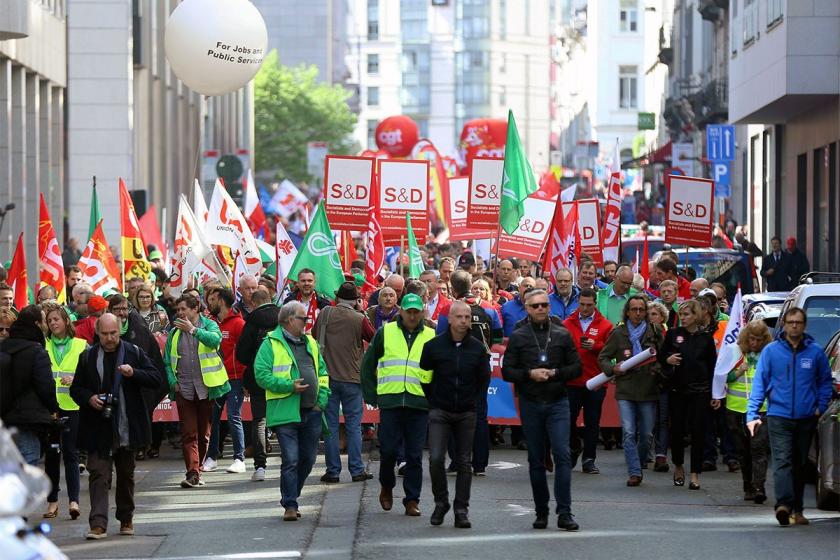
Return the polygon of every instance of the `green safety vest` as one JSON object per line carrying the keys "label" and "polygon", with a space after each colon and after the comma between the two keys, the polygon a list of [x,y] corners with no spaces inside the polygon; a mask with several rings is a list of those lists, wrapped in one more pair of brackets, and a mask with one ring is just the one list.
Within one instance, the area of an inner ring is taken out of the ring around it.
{"label": "green safety vest", "polygon": [[[200,367],[203,383],[209,388],[223,386],[228,380],[227,372],[224,367],[223,361],[217,350],[203,344],[199,339],[198,342],[198,354]],[[170,345],[170,364],[173,372],[177,375],[177,362],[179,358],[177,351],[181,331],[177,328],[172,337]]]}
{"label": "green safety vest", "polygon": [[[746,413],[750,393],[753,379],[755,372],[756,361],[752,361],[745,357],[748,362],[749,366],[747,370],[733,382],[727,384],[726,395],[726,408],[735,412]],[[766,413],[766,401],[759,410]]]}
{"label": "green safety vest", "polygon": [[[294,364],[294,360],[282,342],[276,339],[270,338],[273,354],[272,374],[279,379],[291,380],[291,369]],[[319,350],[318,345],[314,339],[308,335],[304,335],[311,356],[313,360],[318,381],[319,388],[329,388],[329,376],[325,375],[321,375]],[[276,393],[267,389],[265,395],[266,400],[282,399],[294,395],[293,391],[282,393]]]}
{"label": "green safety vest", "polygon": [[76,411],[80,408],[71,397],[69,392],[70,386],[62,384],[61,379],[64,376],[74,377],[80,355],[86,349],[87,345],[86,340],[79,338],[73,338],[67,344],[67,348],[60,362],[56,362],[56,356],[53,342],[49,338],[46,347],[50,359],[52,371],[56,386],[56,394],[58,403],[61,410],[68,411]]}
{"label": "green safety vest", "polygon": [[430,382],[432,378],[432,371],[420,369],[420,359],[424,345],[436,335],[433,329],[424,326],[418,335],[410,350],[404,335],[396,321],[383,325],[384,347],[384,352],[377,365],[377,395],[409,393],[420,397],[425,397],[421,384]]}

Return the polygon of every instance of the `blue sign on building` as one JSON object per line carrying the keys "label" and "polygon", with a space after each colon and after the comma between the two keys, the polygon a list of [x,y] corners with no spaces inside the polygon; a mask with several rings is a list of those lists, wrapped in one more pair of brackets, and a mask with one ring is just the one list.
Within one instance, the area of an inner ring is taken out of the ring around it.
{"label": "blue sign on building", "polygon": [[706,136],[707,146],[706,155],[709,160],[716,161],[733,161],[735,158],[735,133],[733,125],[719,125],[708,125],[706,129]]}
{"label": "blue sign on building", "polygon": [[731,162],[727,161],[712,161],[712,177],[715,182],[715,197],[722,198],[729,198],[731,195]]}

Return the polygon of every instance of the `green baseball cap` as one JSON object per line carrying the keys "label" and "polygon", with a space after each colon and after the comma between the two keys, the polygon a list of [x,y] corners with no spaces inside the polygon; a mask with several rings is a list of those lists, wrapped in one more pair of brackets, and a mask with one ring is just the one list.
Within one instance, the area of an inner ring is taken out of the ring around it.
{"label": "green baseball cap", "polygon": [[423,301],[421,297],[415,294],[407,294],[403,296],[399,306],[403,309],[412,309],[420,311],[423,311],[425,308]]}
{"label": "green baseball cap", "polygon": [[149,252],[149,259],[150,261],[155,260],[161,260],[163,259],[162,252],[156,249]]}

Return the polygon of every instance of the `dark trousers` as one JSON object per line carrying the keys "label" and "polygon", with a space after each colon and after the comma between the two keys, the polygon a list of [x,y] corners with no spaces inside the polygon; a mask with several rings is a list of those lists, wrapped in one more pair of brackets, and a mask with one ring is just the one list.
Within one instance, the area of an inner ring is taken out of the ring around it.
{"label": "dark trousers", "polygon": [[213,401],[208,399],[200,400],[188,400],[177,394],[177,405],[181,430],[181,436],[182,450],[187,476],[191,474],[199,475],[199,467],[206,456],[210,437]]}
{"label": "dark trousers", "polygon": [[113,469],[116,469],[116,489],[115,493],[116,511],[115,515],[116,519],[123,523],[131,523],[135,507],[134,498],[134,472],[135,466],[134,451],[125,448],[121,448],[112,452],[110,456],[104,458],[99,452],[89,451],[86,467],[89,472],[89,490],[91,505],[89,520],[90,528],[99,527],[107,530],[109,502],[109,490],[112,484]]}
{"label": "dark trousers", "polygon": [[671,411],[671,438],[672,460],[676,466],[682,466],[684,462],[684,438],[687,430],[691,440],[690,473],[701,473],[702,469],[705,435],[706,418],[710,411],[710,405],[711,397],[710,393],[694,393],[686,394],[671,392],[669,400]]}
{"label": "dark trousers", "polygon": [[252,455],[254,463],[254,469],[261,468],[266,468],[267,463],[266,444],[266,405],[265,392],[261,391],[250,391],[250,399],[252,415],[251,430],[251,437]]}
{"label": "dark trousers", "polygon": [[[490,433],[488,419],[488,407],[485,392],[476,399],[475,417],[475,425],[472,449],[472,469],[477,472],[485,472],[489,463],[490,441]],[[450,459],[453,464],[456,457],[454,433],[449,437],[448,444],[448,454]]]}
{"label": "dark trousers", "polygon": [[51,502],[57,502],[60,488],[60,466],[63,459],[69,501],[78,503],[80,492],[79,454],[76,445],[79,426],[79,411],[62,411],[60,415],[68,418],[67,430],[60,432],[56,429],[50,436],[50,444],[46,447],[45,460],[45,471],[51,481],[51,490],[47,500]]}
{"label": "dark trousers", "polygon": [[727,417],[725,406],[722,406],[716,410],[711,409],[706,417],[704,457],[704,462],[715,464],[717,462],[718,450],[718,439],[720,444],[720,450],[724,463],[728,463],[737,459],[737,453],[731,430],[728,429],[727,422]]}
{"label": "dark trousers", "polygon": [[803,496],[805,483],[803,469],[807,462],[809,448],[815,432],[817,421],[816,417],[795,420],[774,416],[767,416],[769,440],[773,461],[774,491],[776,499],[776,507],[783,505],[789,508],[792,512],[799,513],[803,512]]}
{"label": "dark trousers", "polygon": [[[602,405],[607,390],[603,388],[593,392],[584,387],[567,387],[570,410],[570,448],[579,452],[580,448],[581,431],[583,436],[583,449],[582,457],[584,462],[595,459],[599,433],[599,427],[602,411]],[[577,419],[582,408],[585,422],[582,430],[577,427]]]}
{"label": "dark trousers", "polygon": [[728,410],[726,411],[728,428],[732,436],[736,451],[737,458],[740,464],[744,490],[751,490],[765,486],[769,449],[768,430],[766,420],[762,419],[761,425],[757,428],[755,436],[751,436],[746,426],[746,414]]}
{"label": "dark trousers", "polygon": [[456,413],[433,408],[429,413],[429,467],[435,505],[449,505],[449,495],[445,464],[448,441],[454,440],[454,464],[457,471],[454,505],[455,513],[464,513],[468,512],[472,477],[470,458],[474,440],[476,425],[476,412],[472,411]]}
{"label": "dark trousers", "polygon": [[569,445],[570,410],[567,397],[551,403],[540,403],[523,399],[519,401],[522,427],[528,446],[529,474],[537,515],[548,515],[550,496],[548,487],[545,463],[547,440],[550,444],[555,467],[554,493],[557,504],[556,513],[571,513],[571,461]]}
{"label": "dark trousers", "polygon": [[403,488],[405,493],[404,504],[413,501],[419,503],[422,486],[422,458],[423,448],[426,438],[428,422],[428,412],[424,410],[406,408],[380,409],[380,418],[379,437],[381,449],[379,480],[382,488],[393,489],[396,485],[396,476],[394,471],[396,464],[400,441],[404,443],[404,453],[406,464]]}

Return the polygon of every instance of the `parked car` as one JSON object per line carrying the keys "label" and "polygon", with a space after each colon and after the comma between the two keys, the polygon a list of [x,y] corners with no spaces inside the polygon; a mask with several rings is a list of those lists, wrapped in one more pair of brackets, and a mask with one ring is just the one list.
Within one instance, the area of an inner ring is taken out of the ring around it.
{"label": "parked car", "polygon": [[819,509],[830,510],[837,510],[840,505],[840,416],[840,351],[840,331],[836,331],[824,348],[828,357],[834,383],[834,393],[827,410],[823,413],[818,422],[817,431],[809,456],[816,468],[816,504]]}
{"label": "parked car", "polygon": [[[680,260],[678,264],[679,268],[687,266],[693,269],[698,277],[706,278],[710,284],[714,282],[719,282],[726,286],[729,301],[731,305],[740,284],[742,295],[752,294],[758,285],[755,270],[750,255],[742,251],[733,249],[700,248],[678,249],[677,254]],[[660,257],[659,253],[652,254],[655,261]]]}
{"label": "parked car", "polygon": [[[812,336],[821,347],[826,347],[829,340],[840,324],[840,273],[813,272],[803,276],[803,283],[796,287],[790,292],[785,300],[781,310],[781,316],[791,307],[798,307],[805,310],[807,318],[806,332]],[[780,332],[782,325],[776,324],[776,333]]]}
{"label": "parked car", "polygon": [[742,303],[745,320],[748,322],[755,320],[763,320],[771,330],[775,328],[783,304],[789,292],[760,292],[742,296]]}

